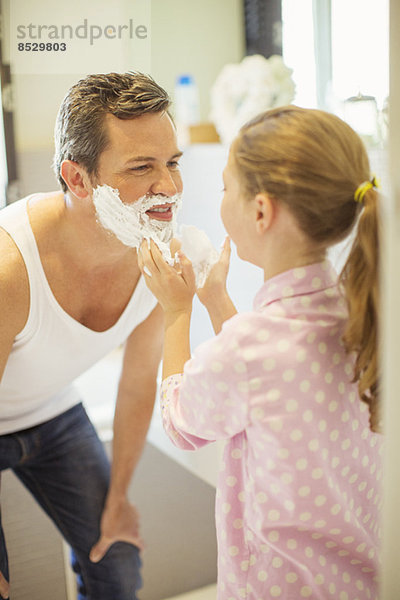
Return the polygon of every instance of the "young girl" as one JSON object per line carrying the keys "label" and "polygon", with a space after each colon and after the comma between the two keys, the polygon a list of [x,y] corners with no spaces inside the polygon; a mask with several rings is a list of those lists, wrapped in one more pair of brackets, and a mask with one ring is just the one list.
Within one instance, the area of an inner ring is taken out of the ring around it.
{"label": "young girl", "polygon": [[[316,599],[357,600],[376,598],[380,527],[381,437],[379,429],[377,354],[378,259],[378,228],[376,179],[371,179],[367,155],[360,139],[349,126],[332,114],[290,106],[265,112],[244,126],[233,143],[224,173],[225,190],[221,211],[223,222],[241,257],[264,270],[265,282],[255,298],[253,312],[237,315],[225,289],[230,242],[198,295],[208,309],[218,336],[200,346],[190,359],[189,334],[192,300],[196,288],[190,263],[182,254],[179,272],[164,262],[155,244],[141,246],[140,263],[147,283],[165,310],[165,338],[162,393],[163,424],[173,443],[190,451],[217,439],[227,439],[217,492],[216,516],[218,541],[218,600]],[[327,249],[347,236],[356,227],[352,251],[339,278],[326,258]]]}

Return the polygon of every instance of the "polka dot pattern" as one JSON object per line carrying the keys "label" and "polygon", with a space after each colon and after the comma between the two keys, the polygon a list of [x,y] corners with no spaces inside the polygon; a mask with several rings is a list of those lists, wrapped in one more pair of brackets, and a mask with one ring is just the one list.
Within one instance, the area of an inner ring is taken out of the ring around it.
{"label": "polka dot pattern", "polygon": [[185,367],[185,372],[165,379],[160,392],[164,427],[174,443],[181,448],[193,450],[215,440],[226,440],[216,498],[216,517],[219,551],[218,600],[268,600],[272,598],[332,598],[336,600],[365,600],[377,596],[376,574],[379,557],[382,464],[381,437],[369,431],[367,406],[358,399],[357,386],[351,383],[354,365],[341,344],[346,307],[335,284],[335,276],[327,262],[287,271],[266,282],[255,298],[254,311],[230,319],[216,338],[200,346]]}

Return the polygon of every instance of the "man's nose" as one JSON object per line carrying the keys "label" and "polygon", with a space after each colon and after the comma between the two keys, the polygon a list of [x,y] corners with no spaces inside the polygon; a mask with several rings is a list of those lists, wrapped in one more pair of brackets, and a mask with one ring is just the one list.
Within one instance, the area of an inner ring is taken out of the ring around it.
{"label": "man's nose", "polygon": [[170,197],[180,192],[182,187],[181,182],[181,178],[179,172],[173,171],[172,173],[168,168],[164,168],[159,175],[157,181],[153,183],[152,190],[153,194],[162,194]]}

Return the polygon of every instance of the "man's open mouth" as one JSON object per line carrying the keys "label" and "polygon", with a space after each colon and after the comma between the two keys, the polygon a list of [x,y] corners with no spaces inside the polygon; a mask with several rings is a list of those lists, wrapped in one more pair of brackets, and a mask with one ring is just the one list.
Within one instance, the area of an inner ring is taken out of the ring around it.
{"label": "man's open mouth", "polygon": [[155,205],[150,209],[145,212],[150,217],[162,221],[171,221],[173,216],[172,208],[174,204],[167,204],[163,205]]}

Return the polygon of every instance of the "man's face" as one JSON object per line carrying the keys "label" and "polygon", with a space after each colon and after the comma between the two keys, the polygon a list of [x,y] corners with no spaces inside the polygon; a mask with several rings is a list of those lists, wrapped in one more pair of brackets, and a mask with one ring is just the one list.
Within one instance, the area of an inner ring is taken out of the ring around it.
{"label": "man's face", "polygon": [[165,113],[145,114],[135,119],[122,120],[108,114],[105,119],[109,142],[108,146],[99,157],[97,182],[99,186],[105,184],[117,190],[123,203],[131,204],[144,196],[162,196],[166,199],[146,213],[150,218],[158,221],[167,222],[172,219],[172,213],[168,205],[168,199],[182,192],[182,182],[178,163],[181,153],[177,147],[175,128],[169,116]]}
{"label": "man's face", "polygon": [[105,124],[109,138],[109,145],[100,157],[93,198],[97,220],[104,228],[116,236],[124,245],[138,249],[144,239],[153,239],[158,245],[166,261],[172,261],[169,244],[175,234],[176,224],[176,214],[179,209],[182,189],[182,183],[178,163],[181,152],[177,149],[175,130],[169,117],[165,112],[143,116],[133,120],[120,120],[108,114]]}

